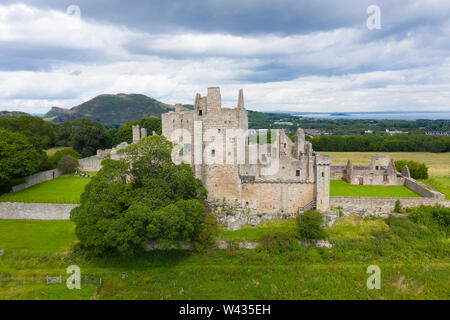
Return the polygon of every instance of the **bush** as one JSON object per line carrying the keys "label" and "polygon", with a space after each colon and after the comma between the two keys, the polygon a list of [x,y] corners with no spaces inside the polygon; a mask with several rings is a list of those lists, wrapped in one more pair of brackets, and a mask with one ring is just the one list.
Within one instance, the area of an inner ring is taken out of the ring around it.
{"label": "bush", "polygon": [[48,161],[52,169],[57,168],[59,161],[66,155],[70,155],[74,158],[77,159],[81,159],[82,156],[72,148],[67,148],[60,150],[48,158]]}
{"label": "bush", "polygon": [[75,172],[79,165],[79,163],[77,159],[70,155],[65,155],[58,163],[58,170],[63,174],[67,174]]}
{"label": "bush", "polygon": [[310,210],[298,215],[297,220],[299,229],[299,233],[300,239],[305,240],[311,240],[316,239],[314,240],[324,239],[327,237],[327,233],[323,225],[323,220],[324,222],[323,215],[319,212],[314,210]]}
{"label": "bush", "polygon": [[447,235],[450,234],[450,208],[439,206],[423,206],[415,208],[409,210],[409,219],[414,222],[420,224],[427,226],[429,228],[437,230],[443,230]]}
{"label": "bush", "polygon": [[395,213],[399,213],[403,210],[402,209],[401,203],[399,199],[397,199],[395,203],[394,213],[395,211]]}
{"label": "bush", "polygon": [[407,165],[409,169],[412,178],[415,179],[428,179],[428,168],[424,163],[420,163],[415,161],[401,160],[397,161],[395,161],[395,166],[397,171],[401,172],[404,166]]}
{"label": "bush", "polygon": [[264,235],[261,241],[261,246],[262,248],[271,252],[275,254],[280,253],[284,251],[292,249],[294,246],[298,245],[298,240],[295,235],[291,232],[271,232],[271,233]]}

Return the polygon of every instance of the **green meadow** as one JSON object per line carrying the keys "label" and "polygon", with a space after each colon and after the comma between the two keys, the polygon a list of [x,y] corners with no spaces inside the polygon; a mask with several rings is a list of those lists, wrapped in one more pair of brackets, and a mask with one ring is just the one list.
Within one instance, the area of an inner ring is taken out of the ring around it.
{"label": "green meadow", "polygon": [[14,202],[33,203],[78,204],[80,200],[80,196],[91,179],[87,178],[76,177],[71,175],[62,176],[55,179],[38,184],[12,194],[6,195],[0,197],[0,202]]}
{"label": "green meadow", "polygon": [[389,186],[367,185],[352,185],[345,181],[341,180],[330,180],[330,196],[341,197],[423,197],[418,194],[404,186]]}
{"label": "green meadow", "polygon": [[[220,237],[232,241],[261,241],[261,246],[254,250],[231,248],[224,250],[209,250],[201,252],[173,250],[145,253],[133,258],[110,257],[104,259],[88,257],[76,250],[69,251],[76,241],[73,222],[12,221],[8,220],[0,221],[0,249],[4,250],[0,258],[0,299],[245,299],[448,299],[450,295],[450,245],[446,235],[410,221],[405,217],[392,217],[388,219],[362,219],[358,217],[342,217],[329,230],[329,241],[335,245],[332,249],[301,246],[291,239],[296,227],[295,219],[267,223],[257,227],[249,227],[236,231],[221,231]],[[66,269],[70,265],[80,265],[83,280],[81,290],[70,290],[65,287]],[[381,268],[381,290],[367,290],[367,267],[375,264]],[[61,276],[63,284],[46,285],[46,276]]]}

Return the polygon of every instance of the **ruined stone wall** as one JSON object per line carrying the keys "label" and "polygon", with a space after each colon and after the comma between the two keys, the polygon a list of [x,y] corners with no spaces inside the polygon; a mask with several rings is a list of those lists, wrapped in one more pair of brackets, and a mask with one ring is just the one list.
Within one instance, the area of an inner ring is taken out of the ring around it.
{"label": "ruined stone wall", "polygon": [[256,181],[252,183],[244,183],[242,186],[242,200],[256,205],[259,213],[264,214],[297,214],[299,208],[304,206],[315,199],[315,192],[313,183],[281,182],[283,183],[260,181],[261,182]]}
{"label": "ruined stone wall", "polygon": [[70,220],[70,211],[80,205],[74,204],[58,204],[36,203],[18,203],[0,202],[0,219],[9,219],[32,220]]}
{"label": "ruined stone wall", "polygon": [[286,219],[296,217],[299,209],[310,202],[314,200],[315,194],[314,183],[298,183],[293,181],[289,183],[285,183],[261,181],[255,181],[253,182],[244,182],[242,185],[242,198],[238,199],[226,198],[228,199],[212,199],[208,200],[209,205],[217,216],[218,220],[226,229],[233,230],[239,229],[245,225],[257,225],[265,221],[276,219]]}
{"label": "ruined stone wall", "polygon": [[440,200],[444,200],[445,199],[445,195],[439,192],[431,190],[425,185],[422,183],[415,180],[411,178],[405,178],[404,184],[406,187],[423,196],[423,197],[432,198]]}
{"label": "ruined stone wall", "polygon": [[81,171],[98,172],[101,168],[101,162],[106,158],[96,155],[93,156],[77,160],[79,161],[79,165],[78,170]]}
{"label": "ruined stone wall", "polygon": [[344,165],[331,165],[330,170],[330,179],[333,180],[346,180],[346,166]]}
{"label": "ruined stone wall", "polygon": [[40,183],[47,181],[52,180],[60,176],[61,174],[59,170],[57,169],[52,169],[54,170],[50,170],[34,174],[25,178],[25,182],[23,184],[17,185],[13,187],[12,188],[11,192],[16,192],[27,188]]}
{"label": "ruined stone wall", "polygon": [[441,205],[446,207],[450,207],[450,201],[441,200],[432,198],[387,198],[365,197],[330,197],[330,206],[331,210],[341,207],[344,214],[350,214],[354,213],[359,214],[372,214],[377,215],[390,213],[394,210],[396,201],[399,200],[403,207],[416,207],[422,205]]}

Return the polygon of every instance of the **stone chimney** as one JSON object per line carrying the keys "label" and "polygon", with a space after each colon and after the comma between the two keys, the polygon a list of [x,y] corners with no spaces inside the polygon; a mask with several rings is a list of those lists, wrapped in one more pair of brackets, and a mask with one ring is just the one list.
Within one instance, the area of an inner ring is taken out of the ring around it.
{"label": "stone chimney", "polygon": [[238,109],[245,109],[244,98],[243,89],[241,89],[239,90],[238,101]]}

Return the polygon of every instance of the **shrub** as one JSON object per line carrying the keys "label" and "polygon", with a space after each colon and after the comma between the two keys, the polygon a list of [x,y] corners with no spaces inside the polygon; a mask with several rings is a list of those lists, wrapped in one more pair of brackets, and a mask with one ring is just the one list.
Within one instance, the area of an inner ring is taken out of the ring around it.
{"label": "shrub", "polygon": [[399,199],[397,199],[395,203],[394,213],[395,211],[395,213],[399,213],[403,210],[402,209],[401,203]]}
{"label": "shrub", "polygon": [[66,148],[61,150],[60,150],[48,158],[48,161],[52,169],[53,168],[57,168],[59,161],[66,155],[70,155],[74,158],[77,159],[81,159],[82,156],[72,148]]}
{"label": "shrub", "polygon": [[79,164],[78,160],[73,157],[70,155],[65,155],[58,163],[58,170],[63,174],[73,173],[78,168]]}
{"label": "shrub", "polygon": [[415,161],[401,160],[397,161],[395,161],[395,166],[397,171],[401,172],[404,166],[407,165],[409,169],[412,178],[415,179],[428,179],[428,168],[424,163],[420,163]]}
{"label": "shrub", "polygon": [[200,227],[197,235],[193,242],[197,250],[205,249],[212,246],[215,242],[219,229],[219,225],[217,221],[217,217],[212,213],[206,213],[203,222]]}
{"label": "shrub", "polygon": [[299,230],[299,235],[301,239],[306,240],[311,240],[316,239],[314,240],[324,239],[327,237],[327,233],[323,225],[323,215],[319,212],[314,210],[310,210],[298,215],[297,219]]}
{"label": "shrub", "polygon": [[439,230],[443,230],[447,235],[450,234],[450,208],[446,208],[441,206],[422,206],[409,210],[409,219],[414,222],[420,224],[427,226],[429,228]]}
{"label": "shrub", "polygon": [[265,234],[261,240],[261,247],[264,249],[269,251],[273,253],[280,253],[284,251],[292,248],[293,246],[298,245],[298,240],[292,232],[270,232],[272,233]]}

